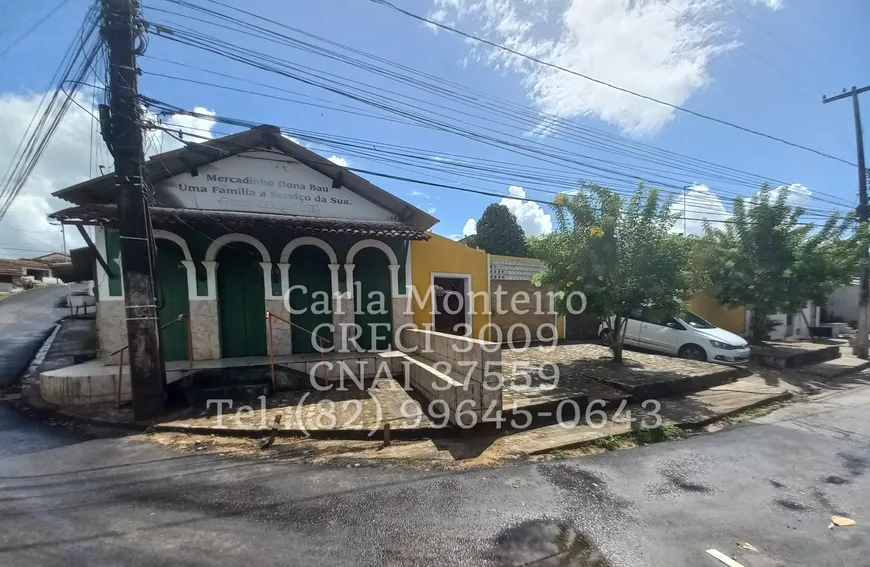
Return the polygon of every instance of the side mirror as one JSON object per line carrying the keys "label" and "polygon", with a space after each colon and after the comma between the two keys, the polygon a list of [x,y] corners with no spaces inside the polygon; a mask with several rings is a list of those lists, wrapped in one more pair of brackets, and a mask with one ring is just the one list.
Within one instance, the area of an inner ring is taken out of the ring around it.
{"label": "side mirror", "polygon": [[682,326],[675,322],[671,321],[666,324],[667,327],[677,330],[683,330]]}

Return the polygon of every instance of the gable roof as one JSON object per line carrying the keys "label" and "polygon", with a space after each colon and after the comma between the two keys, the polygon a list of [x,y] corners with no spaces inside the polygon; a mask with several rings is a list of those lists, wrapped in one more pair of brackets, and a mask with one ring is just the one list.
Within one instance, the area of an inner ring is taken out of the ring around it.
{"label": "gable roof", "polygon": [[[437,223],[438,219],[384,190],[346,168],[333,163],[308,149],[282,136],[279,127],[262,125],[245,131],[200,143],[191,143],[182,148],[154,156],[145,162],[146,175],[150,182],[155,183],[237,154],[261,148],[275,149],[333,180],[368,200],[397,215],[399,221],[418,229],[425,230]],[[110,173],[55,192],[53,195],[76,205],[115,204],[116,198],[114,174]]]}

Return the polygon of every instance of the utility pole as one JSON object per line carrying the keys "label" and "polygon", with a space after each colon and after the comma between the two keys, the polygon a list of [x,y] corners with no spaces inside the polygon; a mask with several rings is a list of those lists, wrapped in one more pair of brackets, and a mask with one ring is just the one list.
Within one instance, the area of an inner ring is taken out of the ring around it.
{"label": "utility pole", "polygon": [[138,0],[101,0],[101,16],[102,36],[109,50],[109,96],[108,123],[104,128],[111,142],[110,147],[114,158],[115,190],[118,201],[118,213],[130,374],[134,416],[136,420],[152,419],[164,413],[164,376],[159,337],[158,319],[153,271],[153,240],[143,182],[144,162],[142,133],[140,125],[141,112],[138,97],[138,71],[136,61],[136,40],[141,30],[137,25]]}
{"label": "utility pole", "polygon": [[[859,89],[853,86],[850,92],[845,89],[841,94],[828,98],[823,95],[823,104],[852,97],[856,135],[859,193],[859,208],[857,212],[861,224],[866,225],[870,219],[870,210],[868,210],[867,177],[863,144],[863,135],[858,98],[859,94],[870,91],[870,85]],[[859,323],[858,334],[854,354],[863,359],[868,359],[868,334],[870,334],[870,321],[868,321],[868,306],[870,306],[870,267],[867,263],[868,250],[864,250],[865,261],[860,276],[859,309]]]}

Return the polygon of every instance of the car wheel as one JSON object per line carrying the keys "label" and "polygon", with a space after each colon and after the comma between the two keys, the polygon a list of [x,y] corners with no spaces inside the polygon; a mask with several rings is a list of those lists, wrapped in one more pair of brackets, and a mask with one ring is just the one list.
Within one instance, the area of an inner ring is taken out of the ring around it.
{"label": "car wheel", "polygon": [[678,354],[679,357],[689,359],[703,361],[707,361],[707,355],[704,349],[698,345],[694,344],[688,344],[681,347]]}
{"label": "car wheel", "polygon": [[602,345],[610,347],[612,338],[612,333],[610,329],[603,329],[599,335],[600,340]]}

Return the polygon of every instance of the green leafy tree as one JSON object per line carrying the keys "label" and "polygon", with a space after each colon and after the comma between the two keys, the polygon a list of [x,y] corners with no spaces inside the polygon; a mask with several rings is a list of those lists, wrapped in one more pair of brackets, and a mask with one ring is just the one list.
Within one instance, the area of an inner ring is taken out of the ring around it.
{"label": "green leafy tree", "polygon": [[748,203],[739,196],[733,200],[733,219],[722,228],[707,226],[702,255],[695,257],[706,272],[718,300],[724,305],[747,307],[752,313],[750,326],[753,343],[767,340],[772,327],[767,316],[782,312],[801,312],[809,301],[822,305],[836,288],[847,283],[853,275],[857,259],[853,240],[840,238],[852,223],[852,217],[841,220],[835,214],[822,226],[798,222],[804,212],[802,208],[787,205],[787,191],[779,190],[775,197],[766,185]]}
{"label": "green leafy tree", "polygon": [[[567,296],[574,291],[582,292],[586,298],[586,312],[602,317],[615,316],[610,341],[614,362],[622,362],[622,355],[626,316],[634,308],[645,307],[655,314],[663,316],[676,314],[684,308],[686,300],[693,295],[695,279],[688,261],[690,249],[688,240],[670,231],[677,218],[671,212],[671,200],[660,201],[658,189],[647,190],[642,183],[627,202],[609,188],[588,184],[572,195],[560,194],[553,204],[558,229],[551,234],[527,239],[532,256],[542,260],[546,267],[535,279],[552,285]],[[568,310],[563,298],[559,306],[563,313]]]}
{"label": "green leafy tree", "polygon": [[481,249],[488,253],[492,254],[523,257],[527,256],[527,250],[525,242],[525,235],[516,218],[505,205],[494,203],[487,206],[477,223],[477,233],[470,239],[470,243],[473,247]]}

